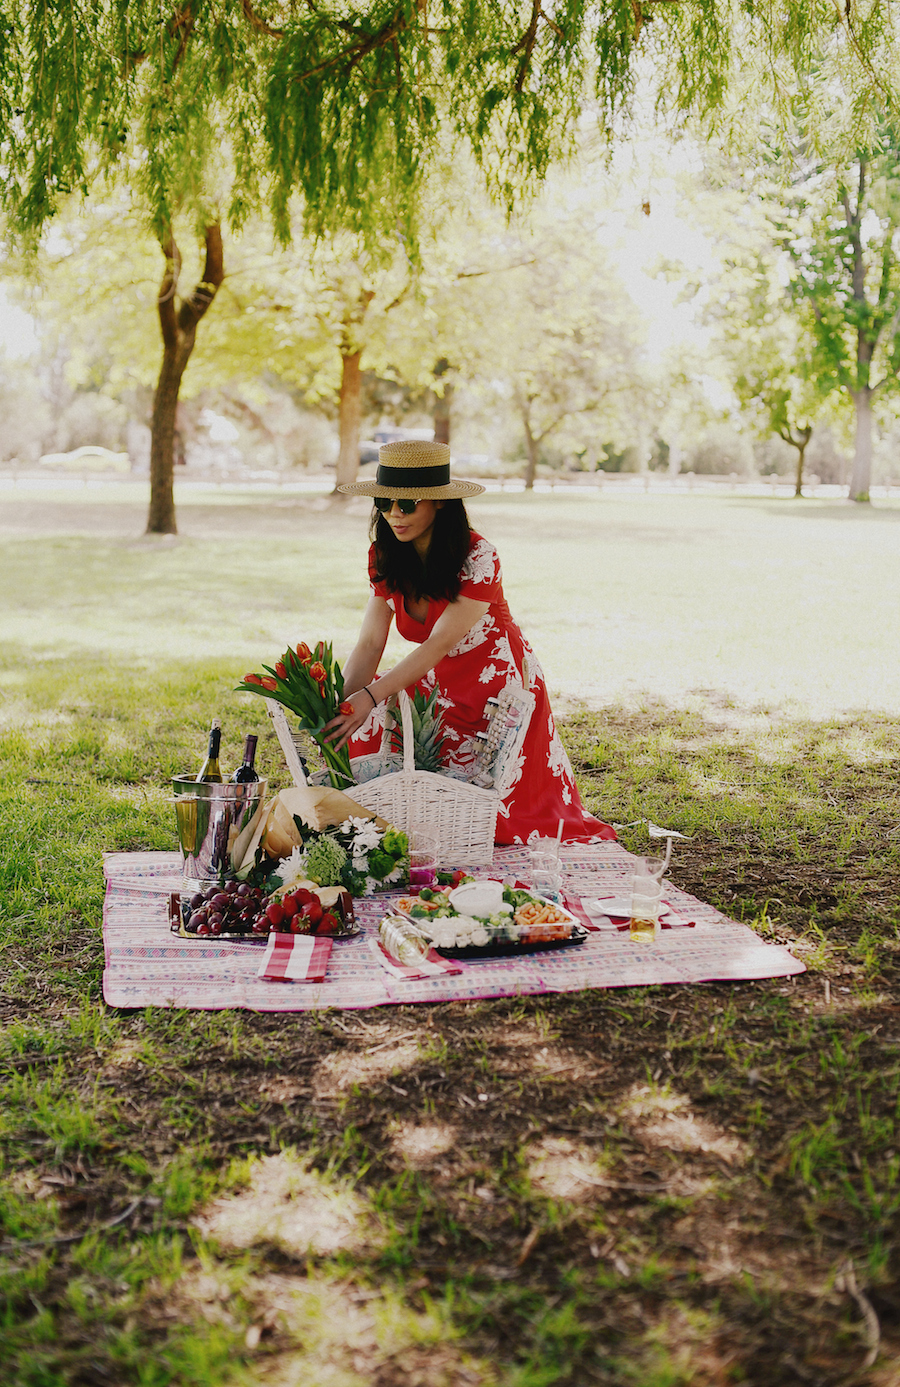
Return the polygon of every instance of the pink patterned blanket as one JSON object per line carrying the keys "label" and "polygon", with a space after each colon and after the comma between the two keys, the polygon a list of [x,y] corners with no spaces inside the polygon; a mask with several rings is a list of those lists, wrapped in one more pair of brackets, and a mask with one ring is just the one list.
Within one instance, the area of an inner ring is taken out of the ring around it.
{"label": "pink patterned blanket", "polygon": [[[725,980],[741,981],[800,974],[805,968],[785,947],[764,943],[750,930],[667,883],[663,893],[674,909],[697,923],[693,929],[668,929],[651,945],[633,944],[625,932],[595,932],[580,946],[519,956],[459,962],[460,972],[411,980],[393,978],[367,948],[384,913],[385,896],[356,901],[356,915],[363,928],[357,938],[334,942],[323,983],[271,983],[256,977],[264,946],[260,943],[181,939],[170,933],[167,912],[169,892],[180,888],[180,858],[176,852],[113,853],[104,860],[107,885],[104,909],[105,966],[102,991],[108,1004],[119,1007],[167,1006],[215,1010],[240,1007],[261,1011],[298,1011],[324,1008],[355,1009],[395,1003],[449,1001],[615,987]],[[597,897],[627,894],[635,859],[616,842],[588,844],[564,844],[565,888],[570,895]],[[471,868],[473,874],[512,881],[528,873],[526,848],[498,847],[492,867]]]}

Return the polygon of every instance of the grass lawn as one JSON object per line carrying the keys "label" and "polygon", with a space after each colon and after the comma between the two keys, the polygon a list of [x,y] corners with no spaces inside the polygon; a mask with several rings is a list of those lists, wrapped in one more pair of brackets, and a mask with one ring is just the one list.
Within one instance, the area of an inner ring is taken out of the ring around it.
{"label": "grass lawn", "polygon": [[900,508],[710,497],[486,496],[472,505],[473,522],[499,545],[509,602],[545,665],[588,807],[620,823],[648,816],[692,835],[673,861],[674,881],[799,952],[810,971],[790,982],[667,988],[299,1017],[107,1010],[100,999],[102,851],[175,846],[167,777],[200,761],[210,715],[219,713],[232,762],[244,731],[260,729],[262,770],[286,778],[257,705],[230,692],[237,677],[292,639],[330,635],[345,654],[363,608],[366,507],[333,508],[324,497],[183,489],[177,541],[144,539],[141,489],[113,483],[99,488],[5,488],[0,513],[0,827],[0,1296],[3,1387],[258,1383],[312,1387],[518,1387],[896,1383],[900,1364],[900,1148],[896,1128],[900,1040],[900,656],[895,632]]}

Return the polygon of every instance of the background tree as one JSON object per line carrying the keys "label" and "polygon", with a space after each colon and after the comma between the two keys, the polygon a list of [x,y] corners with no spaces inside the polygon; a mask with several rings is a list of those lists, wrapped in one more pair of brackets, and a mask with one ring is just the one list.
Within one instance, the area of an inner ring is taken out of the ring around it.
{"label": "background tree", "polygon": [[697,350],[688,350],[681,344],[677,350],[668,350],[654,370],[647,372],[647,394],[650,398],[657,437],[667,446],[666,470],[670,476],[677,476],[710,427],[722,422],[723,410],[712,402],[708,383],[713,373],[711,362]]}
{"label": "background tree", "polygon": [[178,301],[176,297],[181,270],[181,254],[172,233],[162,245],[166,266],[159,292],[157,303],[163,346],[163,360],[154,398],[151,429],[150,484],[151,497],[147,528],[152,533],[174,533],[176,529],[172,456],[178,398],[185,369],[194,347],[198,324],[211,304],[224,277],[224,269],[221,227],[217,221],[205,229],[205,261],[202,278],[189,296]]}
{"label": "background tree", "polygon": [[[421,183],[446,131],[467,145],[490,184],[508,205],[571,147],[578,116],[589,98],[606,130],[629,109],[638,77],[653,88],[662,110],[708,112],[722,104],[734,66],[759,54],[763,73],[788,63],[805,72],[813,62],[854,89],[856,112],[864,112],[869,91],[892,104],[896,39],[891,14],[875,4],[855,27],[848,10],[799,0],[775,7],[770,0],[673,0],[614,0],[603,6],[573,5],[550,15],[538,0],[460,7],[449,0],[369,0],[354,10],[335,0],[298,7],[280,0],[218,4],[200,0],[159,7],[98,0],[90,6],[20,4],[0,3],[0,141],[5,165],[0,200],[13,235],[35,236],[74,190],[85,195],[109,172],[119,168],[142,193],[147,220],[166,257],[160,302],[164,352],[157,390],[151,529],[175,529],[171,498],[173,405],[199,326],[224,273],[223,225],[237,231],[255,207],[268,205],[281,240],[290,238],[293,194],[299,194],[305,227],[318,237],[341,228],[364,234],[400,231],[414,257]],[[173,314],[178,257],[173,228],[181,215],[194,224],[206,249],[206,275]]]}
{"label": "background tree", "polygon": [[[194,367],[189,396],[218,388],[227,394],[234,411],[251,412],[243,387],[266,379],[282,382],[309,406],[336,406],[341,447],[338,482],[354,478],[358,463],[362,368],[397,375],[397,364],[418,363],[417,352],[402,340],[418,331],[414,316],[391,340],[389,316],[415,287],[418,271],[393,238],[373,247],[353,233],[338,233],[315,245],[298,230],[287,247],[276,246],[264,223],[255,217],[231,241],[231,268],[221,276],[217,313],[210,319]],[[113,398],[133,398],[156,379],[156,348],[147,331],[148,313],[160,297],[163,312],[169,300],[154,285],[155,248],[126,189],[119,188],[103,202],[93,202],[89,212],[73,207],[63,214],[38,262],[42,274],[37,284],[19,283],[19,298],[40,317],[46,340],[57,342],[65,357],[71,385],[98,389]],[[265,431],[265,419],[257,414],[254,424]],[[194,271],[203,281],[201,260]]]}
{"label": "background tree", "polygon": [[383,367],[389,317],[413,290],[417,270],[395,239],[367,245],[360,235],[341,231],[310,248],[309,268],[306,274],[308,311],[315,317],[323,332],[331,339],[340,359],[340,383],[338,393],[339,433],[336,486],[355,480],[359,463],[360,428],[362,413],[362,376],[364,355],[369,369]]}
{"label": "background tree", "polygon": [[742,256],[733,246],[723,266],[710,277],[704,317],[716,329],[709,349],[747,419],[760,435],[773,432],[796,451],[795,496],[802,496],[805,455],[816,421],[824,409],[829,387],[815,368],[812,327],[806,305],[797,302],[779,271],[778,254],[771,246],[761,249],[747,248]]}
{"label": "background tree", "polygon": [[608,261],[597,234],[605,213],[600,198],[588,216],[570,212],[568,204],[577,179],[556,173],[540,199],[510,224],[473,189],[464,209],[433,223],[432,235],[422,249],[422,266],[415,292],[394,317],[386,357],[405,381],[442,392],[460,385],[479,395],[495,412],[514,419],[524,450],[526,487],[532,488],[540,456],[552,444],[569,456],[590,454],[594,466],[602,453],[600,439],[620,432],[624,398],[641,376],[639,317]]}
{"label": "background tree", "polygon": [[842,411],[834,396],[843,396],[855,413],[855,447],[850,493],[853,500],[868,500],[871,475],[874,405],[897,393],[900,360],[900,183],[892,141],[885,135],[878,153],[859,153],[849,163],[834,168],[794,129],[793,138],[782,143],[766,124],[751,156],[746,149],[740,161],[711,146],[706,149],[703,188],[695,187],[685,200],[711,238],[710,264],[693,277],[687,291],[701,294],[704,318],[716,333],[710,349],[743,407],[798,451],[797,490],[802,487],[803,460],[816,418],[828,415],[833,423]]}
{"label": "background tree", "polygon": [[900,367],[900,176],[896,141],[887,138],[878,151],[862,151],[852,163],[834,172],[815,165],[799,183],[775,222],[792,264],[791,290],[796,304],[806,308],[811,318],[812,370],[821,389],[845,391],[854,405],[856,426],[850,498],[868,502],[871,479],[874,402],[897,392]]}

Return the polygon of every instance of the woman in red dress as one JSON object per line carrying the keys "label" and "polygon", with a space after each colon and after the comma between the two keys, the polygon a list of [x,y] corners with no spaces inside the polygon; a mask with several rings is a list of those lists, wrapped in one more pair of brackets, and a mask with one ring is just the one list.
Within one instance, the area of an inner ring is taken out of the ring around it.
{"label": "woman in red dress", "polygon": [[[369,564],[371,594],[358,641],[344,668],[345,697],[354,710],[332,720],[330,739],[359,755],[378,750],[385,718],[384,700],[403,689],[439,687],[448,772],[465,778],[476,758],[475,734],[486,729],[486,702],[511,684],[530,691],[536,701],[521,752],[499,810],[496,835],[497,843],[524,843],[533,835],[556,836],[561,818],[564,841],[615,838],[614,830],[585,811],[553,719],[541,667],[512,617],[503,595],[499,557],[489,542],[471,530],[461,497],[484,491],[478,484],[450,479],[450,448],[439,443],[401,442],[382,446],[376,480],[341,486],[341,491],[372,496],[375,503]],[[399,633],[417,647],[389,672],[375,679],[393,620]]]}

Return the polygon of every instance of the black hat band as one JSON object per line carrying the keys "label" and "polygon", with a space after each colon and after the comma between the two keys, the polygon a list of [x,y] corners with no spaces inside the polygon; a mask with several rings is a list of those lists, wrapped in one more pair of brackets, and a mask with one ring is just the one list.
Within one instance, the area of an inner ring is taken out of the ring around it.
{"label": "black hat band", "polygon": [[446,464],[416,468],[395,467],[379,464],[376,479],[378,485],[394,487],[435,487],[450,484],[450,464]]}

